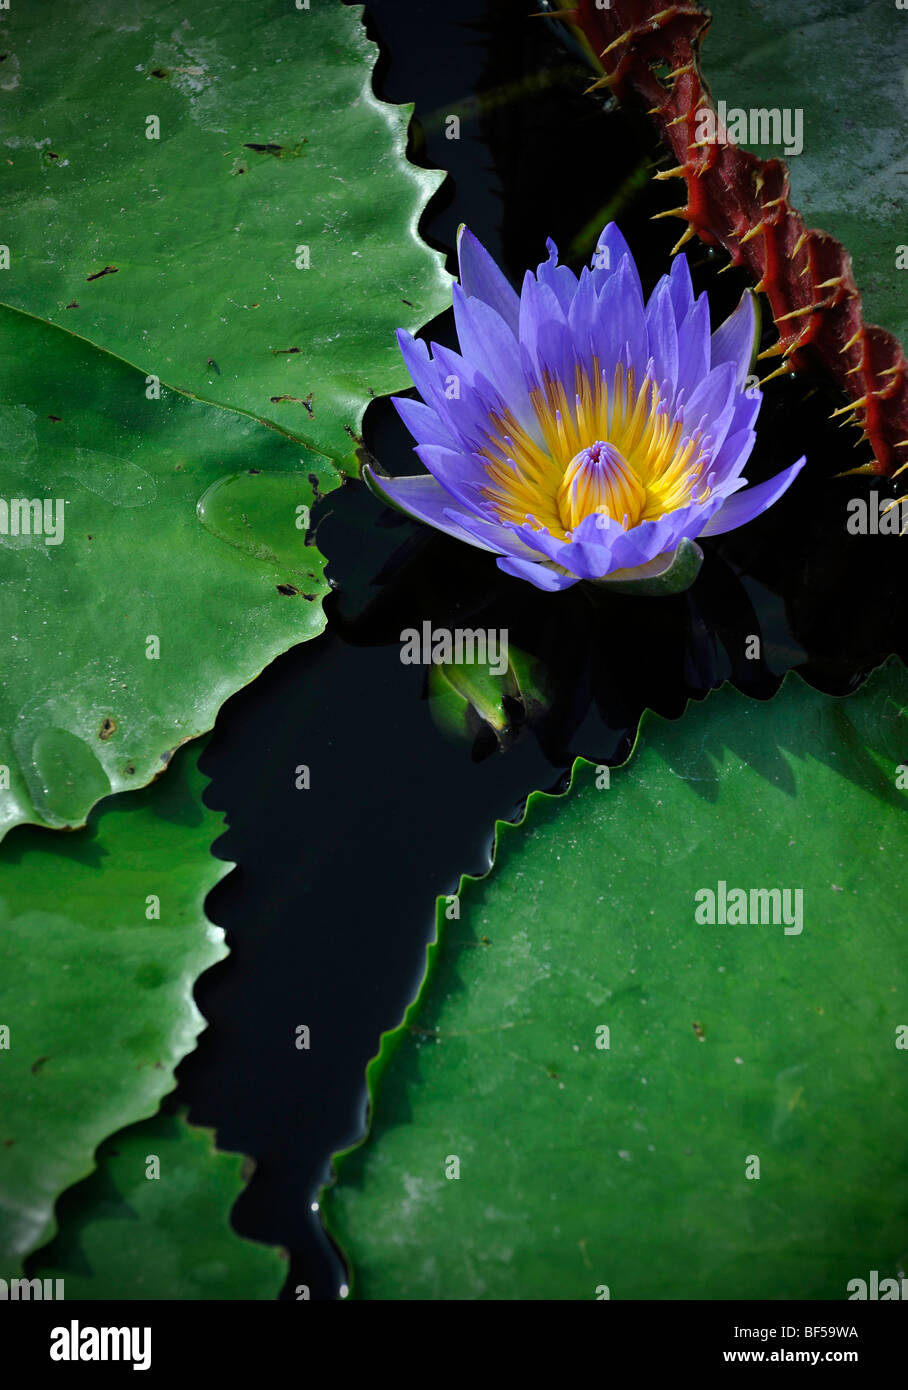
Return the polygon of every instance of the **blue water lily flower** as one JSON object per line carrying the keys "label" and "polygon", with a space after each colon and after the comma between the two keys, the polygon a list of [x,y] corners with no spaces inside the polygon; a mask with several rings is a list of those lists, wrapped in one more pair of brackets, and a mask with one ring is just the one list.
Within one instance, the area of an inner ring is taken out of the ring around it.
{"label": "blue water lily flower", "polygon": [[519,297],[481,243],[463,227],[458,238],[460,281],[452,290],[460,354],[399,332],[400,349],[422,401],[393,398],[429,475],[390,479],[363,469],[374,493],[412,517],[496,555],[500,569],[546,590],[562,590],[582,579],[624,584],[664,577],[682,554],[700,553],[693,539],[736,529],[764,511],[785,492],[806,461],[803,457],[770,480],[748,489],[741,474],[753,446],[761,392],[746,382],[754,356],[757,325],[753,296],[747,292],[732,315],[711,334],[707,296],[695,298],[686,259],[681,253],[645,303],[635,261],[615,224],[606,226],[592,262],[578,277],[558,262],[555,244],[534,275],[527,271]]}

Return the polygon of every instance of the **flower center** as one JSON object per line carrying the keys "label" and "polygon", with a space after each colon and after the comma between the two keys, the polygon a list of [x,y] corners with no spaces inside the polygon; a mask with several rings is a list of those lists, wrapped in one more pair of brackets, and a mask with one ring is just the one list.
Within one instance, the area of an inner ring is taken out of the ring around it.
{"label": "flower center", "polygon": [[572,386],[548,376],[530,393],[537,427],[530,433],[508,410],[490,415],[486,442],[480,451],[485,460],[488,483],[485,492],[499,520],[521,526],[527,522],[565,540],[590,513],[605,513],[628,528],[660,517],[693,501],[704,502],[710,493],[705,476],[708,460],[699,429],[687,433],[682,411],[669,406],[648,374],[638,385],[634,369],[617,365],[609,375],[594,358],[587,369],[577,365]]}
{"label": "flower center", "polygon": [[572,531],[588,516],[594,513],[604,513],[627,526],[636,526],[646,501],[646,490],[620,451],[613,444],[600,440],[576,453],[566,468],[557,496],[559,516],[565,531]]}

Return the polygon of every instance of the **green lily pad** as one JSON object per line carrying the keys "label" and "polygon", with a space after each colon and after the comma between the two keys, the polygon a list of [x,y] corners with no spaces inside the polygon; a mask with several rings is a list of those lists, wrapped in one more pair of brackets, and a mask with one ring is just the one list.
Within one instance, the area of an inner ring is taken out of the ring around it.
{"label": "green lily pad", "polygon": [[53,1242],[29,1262],[34,1278],[62,1280],[62,1291],[68,1300],[263,1300],[276,1298],[287,1275],[286,1258],[275,1248],[241,1238],[230,1228],[229,1213],[244,1184],[243,1159],[216,1151],[213,1131],[189,1125],[183,1116],[159,1114],[108,1138],[98,1149],[96,1171],[65,1196],[58,1209],[60,1228]]}
{"label": "green lily pad", "polygon": [[134,6],[73,0],[52,17],[39,6],[16,4],[0,16],[0,41],[6,57],[0,82],[16,115],[2,141],[3,238],[11,263],[0,275],[0,299],[79,334],[185,393],[255,415],[353,471],[354,441],[370,398],[410,384],[394,338],[399,324],[415,329],[450,303],[450,282],[441,260],[417,235],[417,218],[444,175],[416,168],[404,157],[410,109],[380,103],[370,89],[377,47],[365,37],[359,10],[320,0],[301,8],[289,0],[261,0],[254,9],[204,0],[188,8],[179,0]]}
{"label": "green lily pad", "polygon": [[15,829],[0,851],[0,1278],[18,1277],[20,1261],[54,1233],[53,1207],[59,1193],[92,1171],[96,1146],[116,1129],[152,1114],[174,1083],[173,1068],[192,1049],[204,1023],[191,995],[198,974],[226,955],[222,932],[205,920],[203,899],[229,867],[211,856],[210,845],[221,829],[221,818],[204,807],[200,795],[205,785],[194,751],[181,750],[166,778],[132,795],[111,800],[93,813],[90,827],[65,837],[33,826]]}
{"label": "green lily pad", "polygon": [[[176,745],[210,728],[220,704],[285,649],[323,631],[324,560],[306,541],[307,512],[317,487],[326,492],[339,481],[333,464],[241,415],[216,409],[164,390],[158,399],[137,371],[71,335],[17,312],[0,309],[0,367],[5,389],[0,411],[0,651],[0,831],[25,820],[57,827],[80,825],[94,802],[107,793],[143,785],[161,772]],[[14,498],[32,504],[22,516],[8,512]]]}
{"label": "green lily pad", "polygon": [[[885,327],[908,344],[908,300],[899,255],[908,243],[904,222],[904,66],[895,61],[899,44],[907,42],[906,17],[891,4],[824,5],[800,15],[787,0],[725,0],[716,7],[703,47],[703,67],[716,103],[724,100],[727,112],[748,112],[738,143],[763,158],[784,157],[791,174],[792,202],[808,225],[834,235],[850,251],[867,321]],[[751,122],[750,111],[778,112],[778,130],[758,118]]]}
{"label": "green lily pad", "polygon": [[[908,1140],[903,1119],[908,1088],[908,948],[905,943],[903,866],[908,848],[908,674],[893,661],[848,699],[827,698],[790,674],[774,700],[756,703],[725,686],[674,723],[646,714],[631,760],[616,771],[577,761],[570,790],[562,797],[533,794],[521,826],[499,825],[494,867],[484,880],[463,880],[457,905],[445,899],[422,993],[369,1069],[374,1118],[369,1139],[337,1160],[338,1182],[321,1199],[329,1227],[348,1253],[356,1296],[401,1299],[845,1299],[852,1279],[896,1275],[908,1244]],[[746,889],[750,925],[719,922],[721,886]],[[707,922],[707,889],[715,895],[716,923]],[[777,903],[750,892],[789,890]]]}

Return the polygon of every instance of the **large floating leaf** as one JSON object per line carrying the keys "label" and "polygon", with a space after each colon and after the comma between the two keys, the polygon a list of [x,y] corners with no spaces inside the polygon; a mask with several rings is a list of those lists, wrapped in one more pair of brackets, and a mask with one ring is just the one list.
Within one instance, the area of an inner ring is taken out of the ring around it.
{"label": "large floating leaf", "polygon": [[18,1262],[52,1234],[54,1202],[61,1191],[91,1172],[96,1145],[115,1130],[151,1114],[174,1084],[173,1068],[192,1047],[203,1022],[191,995],[198,974],[225,955],[221,932],[206,921],[202,902],[227,867],[208,852],[221,821],[200,803],[204,781],[189,750],[183,750],[166,778],[132,795],[113,800],[94,813],[90,827],[65,837],[27,826],[12,832],[0,854],[0,1278],[18,1274]]}
{"label": "large floating leaf", "polygon": [[[906,176],[904,129],[904,64],[897,61],[897,51],[908,39],[904,19],[893,6],[868,0],[844,6],[826,3],[807,16],[794,11],[788,0],[725,0],[713,7],[713,20],[703,46],[703,63],[715,101],[748,112],[747,137],[737,142],[764,158],[785,157],[791,176],[792,201],[809,226],[820,228],[837,238],[851,254],[867,321],[884,326],[908,344],[908,296],[896,253],[906,241],[903,182]],[[760,139],[777,125],[784,135],[785,125],[793,135],[802,127],[803,150],[796,139],[770,145]],[[779,121],[749,118],[750,109],[779,112]]]}
{"label": "large floating leaf", "polygon": [[[210,728],[219,705],[283,650],[322,631],[325,619],[318,600],[327,590],[321,555],[305,543],[305,507],[313,501],[312,477],[327,491],[338,479],[332,464],[239,414],[218,410],[164,390],[159,400],[140,373],[76,338],[14,311],[0,310],[0,498],[36,500],[42,534],[35,534],[35,510],[28,510],[27,534],[0,534],[0,831],[24,819],[56,826],[81,824],[92,804],[108,792],[143,785],[162,770],[175,745]],[[44,505],[56,521],[58,502],[63,516],[62,542],[45,530]]]}
{"label": "large floating leaf", "polygon": [[180,1116],[157,1115],[107,1139],[97,1152],[97,1171],[66,1196],[58,1211],[59,1229],[56,1239],[29,1264],[32,1277],[62,1280],[66,1299],[260,1300],[276,1298],[288,1270],[279,1250],[239,1238],[229,1226],[229,1211],[243,1187],[241,1158],[215,1151],[212,1131],[191,1126]]}
{"label": "large floating leaf", "polygon": [[415,230],[419,214],[443,175],[414,168],[405,157],[409,109],[380,104],[370,90],[376,47],[365,38],[359,11],[335,0],[313,0],[305,9],[288,0],[202,0],[188,7],[180,0],[122,6],[121,0],[73,0],[52,15],[41,4],[15,4],[0,19],[7,118],[0,169],[4,208],[2,241],[10,247],[11,269],[0,273],[0,298],[78,333],[187,393],[263,417],[333,459],[352,464],[353,440],[370,396],[409,385],[395,341],[395,327],[421,325],[449,302],[448,277]]}
{"label": "large floating leaf", "polygon": [[[566,797],[533,795],[522,826],[500,826],[495,865],[487,878],[462,885],[461,919],[445,904],[423,994],[371,1067],[375,1119],[367,1142],[343,1157],[324,1208],[351,1261],[355,1293],[366,1298],[484,1299],[620,1298],[846,1298],[846,1283],[875,1269],[893,1277],[908,1245],[908,1138],[905,1127],[908,989],[903,870],[908,843],[907,673],[894,663],[846,701],[822,696],[790,674],[772,702],[756,703],[725,687],[674,723],[646,715],[632,760],[611,775],[579,761]],[[695,893],[732,887],[803,890],[802,932],[779,925],[707,925],[695,921]]]}

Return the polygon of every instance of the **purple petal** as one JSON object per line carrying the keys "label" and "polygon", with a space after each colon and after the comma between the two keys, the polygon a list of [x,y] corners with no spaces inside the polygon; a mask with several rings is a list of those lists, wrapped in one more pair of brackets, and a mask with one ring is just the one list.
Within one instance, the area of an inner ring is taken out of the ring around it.
{"label": "purple petal", "polygon": [[680,253],[675,256],[670,272],[669,279],[672,303],[675,311],[676,324],[680,327],[691,310],[694,303],[694,294],[688,262],[685,253]]}
{"label": "purple petal", "polygon": [[563,574],[548,567],[543,563],[535,563],[529,560],[511,557],[500,557],[497,562],[500,570],[515,577],[527,580],[537,588],[551,592],[560,591],[577,583],[577,576],[570,574]]}
{"label": "purple petal", "polygon": [[565,315],[554,293],[547,285],[538,283],[528,272],[522,288],[520,312],[520,331],[521,357],[524,380],[530,379],[540,385],[545,375],[573,384],[573,368],[574,356],[572,339]]}
{"label": "purple petal", "polygon": [[[458,446],[471,453],[485,446],[489,433],[489,418],[491,410],[501,410],[503,402],[497,389],[459,355],[441,345],[433,343],[432,350],[440,381],[445,383],[441,403],[435,410],[442,421],[455,436]],[[524,412],[531,412],[530,400],[524,391]],[[522,413],[518,402],[517,415]]]}
{"label": "purple petal", "polygon": [[726,491],[726,485],[732,483],[738,478],[751,454],[756,437],[755,430],[745,429],[733,433],[729,432],[720,449],[713,453],[709,466],[710,472],[715,474],[714,491]]}
{"label": "purple petal", "polygon": [[648,342],[642,295],[638,293],[639,283],[635,268],[628,257],[624,257],[615,272],[606,282],[600,293],[594,346],[601,367],[605,369],[607,382],[611,387],[611,378],[616,362],[624,362],[626,349],[630,350],[631,361],[642,375],[648,359]]}
{"label": "purple petal", "polygon": [[597,576],[608,563],[608,544],[597,536],[589,543],[562,540],[545,530],[524,526],[519,529],[527,544],[541,552],[551,561],[579,578],[589,578]]}
{"label": "purple petal", "polygon": [[714,426],[718,426],[723,413],[728,412],[723,435],[727,430],[734,408],[736,387],[734,365],[725,362],[713,370],[700,381],[683,407],[685,429],[687,433],[695,430],[704,415],[703,430],[704,434],[714,435]]}
{"label": "purple petal", "polygon": [[493,385],[509,408],[516,412],[528,399],[517,340],[501,316],[481,300],[467,297],[461,287],[455,283],[453,287],[454,314],[460,348],[464,358]]}
{"label": "purple petal", "polygon": [[420,444],[414,451],[432,476],[449,492],[450,498],[473,510],[479,505],[482,499],[482,491],[488,484],[488,477],[484,466],[473,456],[454,450],[430,444]]}
{"label": "purple petal", "polygon": [[741,430],[753,428],[762,403],[762,393],[756,388],[750,388],[755,393],[751,395],[748,391],[735,397],[734,406],[733,421],[729,433],[736,433]]}
{"label": "purple petal", "polygon": [[710,472],[722,477],[728,477],[728,455],[726,451],[726,442],[751,431],[760,406],[760,400],[751,400],[742,395],[733,397],[722,411],[704,426],[704,441],[710,460]]}
{"label": "purple petal", "polygon": [[609,518],[602,517],[603,526],[597,517],[587,517],[573,536],[590,543],[598,531],[608,551],[609,559],[600,572],[600,577],[617,569],[632,569],[649,562],[666,552],[674,551],[683,538],[693,539],[703,531],[705,525],[723,504],[723,497],[713,497],[702,503],[690,503],[669,513],[664,517],[644,522],[626,531]]}
{"label": "purple petal", "polygon": [[679,366],[679,344],[675,313],[668,277],[663,277],[652,293],[645,312],[649,354],[654,360],[653,376],[660,389],[665,382],[668,386],[667,395],[672,396],[675,390]]}
{"label": "purple petal", "polygon": [[477,539],[456,521],[458,514],[451,509],[451,494],[435,479],[427,475],[393,478],[378,477],[368,465],[363,466],[363,477],[372,492],[388,505],[394,507],[416,520],[481,549],[494,551],[494,547]]}
{"label": "purple petal", "polygon": [[456,440],[446,423],[441,420],[435,410],[421,402],[401,397],[392,397],[391,400],[404,424],[417,443],[433,444],[452,449],[456,447]]}
{"label": "purple petal", "polygon": [[629,262],[637,294],[642,305],[643,299],[642,288],[630,248],[614,222],[606,225],[599,237],[592,259],[593,272],[597,290],[601,290],[625,259]]}
{"label": "purple petal", "polygon": [[742,526],[769,508],[787,490],[806,462],[806,458],[802,457],[798,461],[769,480],[740,492],[725,500],[718,512],[701,532],[704,536],[721,534]]}
{"label": "purple petal", "polygon": [[548,559],[554,561],[568,548],[568,543],[552,535],[547,529],[538,527],[527,522],[516,529],[516,533],[521,537],[528,547],[543,555]]}
{"label": "purple petal", "polygon": [[578,287],[568,314],[568,322],[577,360],[585,364],[589,363],[593,355],[594,332],[599,310],[598,297],[593,276],[585,266],[580,275]]}
{"label": "purple petal", "polygon": [[692,306],[678,330],[678,346],[679,362],[677,382],[677,393],[684,392],[684,399],[688,399],[697,385],[707,374],[710,368],[710,328],[708,298],[704,293]]}
{"label": "purple petal", "polygon": [[714,368],[723,363],[732,362],[736,369],[736,382],[738,390],[742,389],[752,366],[757,344],[757,318],[753,294],[746,290],[739,304],[733,312],[713,334],[711,341],[711,366]]}
{"label": "purple petal", "polygon": [[496,312],[516,336],[518,331],[519,296],[489,253],[469,230],[463,224],[458,231],[457,246],[461,286],[468,297],[478,298]]}
{"label": "purple petal", "polygon": [[512,525],[483,520],[473,515],[468,515],[452,510],[445,514],[458,524],[474,539],[476,544],[495,552],[533,560],[538,562],[540,553],[524,543]]}
{"label": "purple petal", "polygon": [[567,266],[559,266],[557,262],[558,252],[554,242],[549,238],[546,243],[549,254],[548,260],[537,266],[536,280],[540,285],[544,285],[555,295],[565,320],[577,289],[577,278]]}
{"label": "purple petal", "polygon": [[444,397],[439,382],[438,369],[430,358],[428,348],[424,342],[416,339],[406,330],[401,329],[396,333],[399,347],[411,379],[422,397],[424,402],[437,410],[443,410]]}

